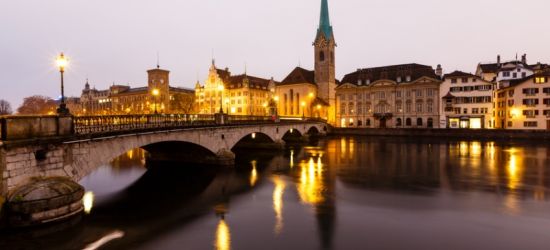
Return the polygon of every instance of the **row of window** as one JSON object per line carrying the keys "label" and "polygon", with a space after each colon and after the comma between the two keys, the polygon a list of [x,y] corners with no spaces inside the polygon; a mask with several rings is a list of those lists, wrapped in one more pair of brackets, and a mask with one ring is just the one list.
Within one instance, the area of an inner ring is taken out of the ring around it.
{"label": "row of window", "polygon": [[[489,108],[472,108],[471,110],[471,114],[488,114]],[[469,110],[468,108],[463,108],[465,109],[459,108],[454,108],[454,110],[453,110],[455,114],[468,114]]]}
{"label": "row of window", "polygon": [[[469,78],[467,77],[462,77],[461,79],[460,77],[462,83],[468,83],[469,81],[468,82]],[[454,84],[458,83],[458,80],[459,78],[451,78],[451,83]],[[477,78],[472,78],[472,82],[477,82]]]}
{"label": "row of window", "polygon": [[[391,105],[384,103],[380,103],[374,106],[374,110],[372,110],[371,104],[366,104],[364,105],[360,102],[356,104],[352,102],[347,104],[345,103],[340,103],[340,115],[358,115],[374,113],[389,113],[393,111]],[[434,112],[434,102],[426,102],[426,105],[422,102],[415,103],[415,108],[414,112],[421,113],[423,112],[432,113]],[[412,107],[412,102],[406,102],[404,110],[401,102],[397,102],[395,106],[395,113],[408,113],[413,112]]]}
{"label": "row of window", "polygon": [[[417,118],[416,121],[416,126],[420,127],[424,126],[424,122],[423,118]],[[427,121],[427,127],[429,128],[433,128],[434,124],[434,122],[433,118],[428,118]],[[402,118],[397,118],[396,121],[396,127],[401,127],[403,126],[403,122]],[[412,119],[410,118],[406,118],[405,121],[405,126],[411,127],[412,126]],[[365,126],[367,127],[371,127],[372,125],[371,119],[366,119],[365,122]],[[355,127],[354,120],[350,119],[347,125],[347,126],[351,127]],[[363,126],[363,121],[361,120],[357,120],[357,124],[358,128]],[[343,119],[344,124],[345,123],[345,119]]]}
{"label": "row of window", "polygon": [[432,97],[438,92],[434,89],[426,89],[425,91],[421,89],[416,90],[400,91],[392,91],[388,92],[384,91],[377,91],[369,93],[362,94],[339,94],[338,99],[342,101],[349,100],[351,101],[356,100],[364,100],[363,99],[370,100],[372,96],[375,99],[385,99],[389,97],[389,93],[394,93],[396,98],[402,98],[403,94],[408,98],[413,96],[420,97],[424,97],[424,92],[427,97]]}
{"label": "row of window", "polygon": [[493,85],[477,85],[475,86],[468,86],[456,87],[452,87],[450,88],[450,92],[462,92],[481,91],[490,91],[493,89]]}
{"label": "row of window", "polygon": [[492,103],[492,97],[490,96],[482,96],[478,97],[457,97],[454,99],[454,103],[457,104],[462,104],[481,103]]}

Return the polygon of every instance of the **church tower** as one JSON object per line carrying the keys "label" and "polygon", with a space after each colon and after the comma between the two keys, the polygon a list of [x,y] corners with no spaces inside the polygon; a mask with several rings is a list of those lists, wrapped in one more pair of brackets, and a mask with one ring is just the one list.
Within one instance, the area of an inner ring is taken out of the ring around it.
{"label": "church tower", "polygon": [[335,100],[335,90],[336,86],[335,73],[335,52],[336,44],[332,27],[330,21],[329,15],[328,0],[321,0],[321,4],[320,21],[315,40],[313,44],[314,48],[315,74],[315,81],[318,87],[318,97],[327,102],[330,106],[328,114],[329,123],[334,123],[336,115],[335,110],[336,101]]}

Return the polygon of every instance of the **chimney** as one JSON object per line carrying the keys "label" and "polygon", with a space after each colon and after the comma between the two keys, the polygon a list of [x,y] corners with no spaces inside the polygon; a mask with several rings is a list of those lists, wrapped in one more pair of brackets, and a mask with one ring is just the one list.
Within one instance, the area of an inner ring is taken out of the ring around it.
{"label": "chimney", "polygon": [[527,55],[525,54],[523,55],[522,56],[522,63],[526,65],[527,65]]}
{"label": "chimney", "polygon": [[501,61],[501,57],[499,54],[497,57],[497,63],[500,67]]}
{"label": "chimney", "polygon": [[441,65],[439,64],[438,64],[435,72],[438,77],[439,75],[439,78],[442,78],[443,74],[443,70]]}

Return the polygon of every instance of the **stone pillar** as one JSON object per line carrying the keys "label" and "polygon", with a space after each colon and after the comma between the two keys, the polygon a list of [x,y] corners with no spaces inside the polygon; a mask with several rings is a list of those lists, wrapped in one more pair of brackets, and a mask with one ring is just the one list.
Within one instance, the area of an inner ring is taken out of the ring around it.
{"label": "stone pillar", "polygon": [[218,125],[223,125],[228,123],[228,116],[226,114],[222,113],[216,113],[215,116],[215,123]]}
{"label": "stone pillar", "polygon": [[217,152],[218,164],[222,166],[234,166],[236,157],[234,153],[233,152],[229,150],[224,148],[225,149],[221,149]]}

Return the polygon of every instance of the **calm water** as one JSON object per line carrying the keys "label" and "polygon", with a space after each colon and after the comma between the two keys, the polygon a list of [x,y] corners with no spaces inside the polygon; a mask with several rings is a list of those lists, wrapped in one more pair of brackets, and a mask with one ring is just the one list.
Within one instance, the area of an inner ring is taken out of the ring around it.
{"label": "calm water", "polygon": [[86,197],[87,214],[80,220],[50,228],[1,236],[0,249],[80,249],[100,246],[104,249],[550,249],[550,145],[502,142],[450,141],[386,138],[347,137],[323,139],[311,145],[290,147],[283,152],[239,152],[235,169],[200,168],[174,165],[145,170],[142,151],[135,150],[117,159],[109,166],[102,167],[81,182],[89,192]]}

